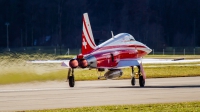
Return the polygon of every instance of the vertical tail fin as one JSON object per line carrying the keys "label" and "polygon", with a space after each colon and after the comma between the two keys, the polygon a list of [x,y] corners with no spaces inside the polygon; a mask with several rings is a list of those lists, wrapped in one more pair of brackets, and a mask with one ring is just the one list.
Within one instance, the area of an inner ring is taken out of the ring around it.
{"label": "vertical tail fin", "polygon": [[94,41],[93,34],[92,32],[90,23],[89,18],[87,13],[84,13],[83,16],[83,24],[82,39],[82,54],[84,54],[82,55],[87,54],[91,52],[95,49],[96,45]]}

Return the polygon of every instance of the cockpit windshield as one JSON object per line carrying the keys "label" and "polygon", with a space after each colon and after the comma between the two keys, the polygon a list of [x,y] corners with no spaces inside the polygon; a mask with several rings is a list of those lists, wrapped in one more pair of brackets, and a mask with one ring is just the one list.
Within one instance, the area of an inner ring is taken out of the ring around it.
{"label": "cockpit windshield", "polygon": [[129,41],[135,41],[134,37],[131,35],[129,34],[125,36],[124,39],[124,40]]}
{"label": "cockpit windshield", "polygon": [[135,41],[134,37],[130,35],[130,41]]}
{"label": "cockpit windshield", "polygon": [[122,33],[115,35],[114,38],[112,38],[103,43],[99,45],[98,46],[98,47],[109,46],[117,45],[126,44],[130,44],[135,41],[136,41],[133,36],[127,33]]}

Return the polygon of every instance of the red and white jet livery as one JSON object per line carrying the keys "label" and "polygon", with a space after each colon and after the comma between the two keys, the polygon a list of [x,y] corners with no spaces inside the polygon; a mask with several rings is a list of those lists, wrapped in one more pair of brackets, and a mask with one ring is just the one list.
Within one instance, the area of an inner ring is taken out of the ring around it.
{"label": "red and white jet livery", "polygon": [[68,64],[67,65],[69,64],[70,68],[68,72],[68,76],[69,84],[70,87],[74,87],[75,83],[74,76],[74,69],[78,68],[82,68],[97,69],[100,71],[107,69],[109,70],[103,75],[105,76],[101,76],[98,78],[105,77],[106,79],[110,79],[114,78],[119,77],[124,74],[123,73],[121,69],[122,68],[127,67],[131,67],[132,69],[132,79],[131,81],[132,85],[135,85],[134,68],[132,67],[136,66],[138,67],[139,81],[140,86],[144,88],[146,75],[145,75],[141,61],[140,61],[142,57],[150,53],[152,50],[148,47],[142,43],[135,40],[133,36],[127,33],[121,33],[114,36],[112,33],[112,38],[97,46],[95,43],[93,36],[89,19],[87,13],[83,13],[83,21],[82,42],[82,53],[76,56],[78,57],[75,58],[70,60]]}

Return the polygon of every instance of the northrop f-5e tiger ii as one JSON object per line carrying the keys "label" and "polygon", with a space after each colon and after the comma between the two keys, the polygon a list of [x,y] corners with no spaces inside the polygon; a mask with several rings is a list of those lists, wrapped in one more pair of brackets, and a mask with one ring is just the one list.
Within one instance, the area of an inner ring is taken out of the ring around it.
{"label": "northrop f-5e tiger ii", "polygon": [[82,49],[81,54],[79,54],[68,62],[63,62],[62,64],[63,66],[67,66],[69,67],[68,76],[69,86],[71,87],[75,87],[74,70],[78,68],[83,68],[96,69],[99,71],[104,71],[105,69],[109,70],[102,76],[97,77],[102,78],[103,77],[107,79],[111,79],[119,77],[123,75],[123,71],[120,68],[131,67],[131,72],[132,76],[131,83],[132,85],[136,85],[135,84],[134,65],[138,67],[139,82],[140,87],[144,87],[145,83],[145,80],[146,76],[144,71],[143,68],[141,58],[150,53],[152,50],[144,44],[135,40],[133,36],[127,33],[120,33],[114,36],[112,32],[112,38],[97,46],[95,43],[93,36],[89,19],[87,13],[83,13],[83,20],[82,41]]}

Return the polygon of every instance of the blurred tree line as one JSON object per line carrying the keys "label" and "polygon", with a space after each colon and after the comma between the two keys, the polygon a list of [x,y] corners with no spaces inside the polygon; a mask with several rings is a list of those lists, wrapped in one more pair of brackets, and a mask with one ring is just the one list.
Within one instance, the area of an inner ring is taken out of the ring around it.
{"label": "blurred tree line", "polygon": [[80,48],[81,44],[82,22],[82,13],[88,12],[93,32],[94,38],[104,40],[111,38],[110,30],[117,34],[123,32],[127,32],[134,36],[136,40],[140,41],[146,44],[151,48],[156,49],[162,49],[166,47],[191,47],[200,46],[200,0],[0,0],[0,47],[3,48],[7,46],[7,31],[5,23],[9,23],[8,27],[9,45],[11,47],[47,46],[65,46],[71,48]]}

